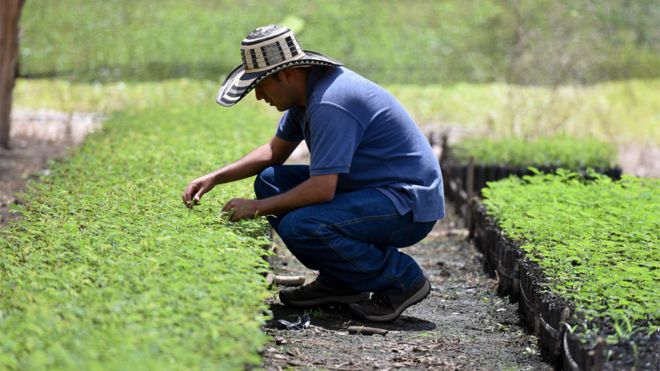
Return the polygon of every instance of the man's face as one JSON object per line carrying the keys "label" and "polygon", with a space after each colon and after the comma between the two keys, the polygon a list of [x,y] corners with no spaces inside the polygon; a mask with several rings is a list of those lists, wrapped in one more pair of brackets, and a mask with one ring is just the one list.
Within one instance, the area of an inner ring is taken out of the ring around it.
{"label": "man's face", "polygon": [[294,104],[295,100],[293,96],[293,92],[291,88],[284,79],[281,79],[277,73],[266,78],[255,87],[255,95],[257,100],[263,100],[270,105],[276,107],[278,111],[282,112],[287,110]]}

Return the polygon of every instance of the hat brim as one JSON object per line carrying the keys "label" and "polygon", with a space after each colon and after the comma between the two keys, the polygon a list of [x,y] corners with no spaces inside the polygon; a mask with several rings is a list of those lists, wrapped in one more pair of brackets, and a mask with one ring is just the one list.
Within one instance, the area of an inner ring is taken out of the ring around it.
{"label": "hat brim", "polygon": [[305,57],[290,61],[274,66],[270,69],[258,72],[246,73],[244,66],[242,64],[238,66],[230,73],[221,86],[216,97],[216,102],[221,105],[227,107],[233,106],[249,93],[257,84],[270,75],[289,67],[297,67],[314,65],[329,66],[339,66],[343,64],[319,53],[305,50]]}

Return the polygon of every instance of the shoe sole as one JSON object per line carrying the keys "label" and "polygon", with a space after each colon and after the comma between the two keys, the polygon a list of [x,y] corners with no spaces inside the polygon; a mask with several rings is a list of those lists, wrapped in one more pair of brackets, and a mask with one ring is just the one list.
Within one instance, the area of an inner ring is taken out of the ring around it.
{"label": "shoe sole", "polygon": [[399,317],[403,311],[409,307],[414,305],[420,302],[425,299],[429,295],[431,291],[431,287],[430,283],[427,278],[424,285],[416,292],[399,306],[393,313],[385,315],[377,316],[371,316],[365,315],[354,310],[351,311],[361,319],[373,322],[389,322],[393,321]]}
{"label": "shoe sole", "polygon": [[300,307],[305,308],[318,306],[328,304],[350,304],[360,302],[369,299],[369,293],[365,292],[350,296],[331,296],[323,297],[315,299],[295,301],[296,300],[286,300],[280,296],[280,301],[284,304],[288,306]]}

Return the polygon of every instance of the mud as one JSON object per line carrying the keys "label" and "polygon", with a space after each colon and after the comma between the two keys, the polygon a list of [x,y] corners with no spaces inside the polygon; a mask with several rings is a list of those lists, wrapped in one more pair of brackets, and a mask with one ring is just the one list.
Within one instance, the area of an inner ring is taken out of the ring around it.
{"label": "mud", "polygon": [[[273,338],[263,351],[263,369],[274,370],[291,368],[298,369],[360,370],[415,369],[451,370],[455,369],[476,370],[510,369],[521,370],[553,370],[550,365],[542,361],[537,345],[537,338],[526,333],[521,324],[516,305],[496,294],[497,282],[482,273],[482,257],[467,240],[467,233],[452,215],[438,224],[425,240],[404,250],[419,262],[432,283],[433,290],[427,299],[405,311],[399,319],[389,324],[376,324],[352,319],[344,306],[332,306],[306,311],[311,316],[311,327],[301,331],[289,331],[278,327],[277,319],[295,320],[305,311],[281,305],[275,294],[269,301],[273,319],[266,324],[265,331]],[[275,273],[285,275],[306,275],[308,283],[316,275],[299,264],[276,239],[277,255],[270,260]],[[386,335],[349,335],[347,327],[361,325],[390,330]]]}

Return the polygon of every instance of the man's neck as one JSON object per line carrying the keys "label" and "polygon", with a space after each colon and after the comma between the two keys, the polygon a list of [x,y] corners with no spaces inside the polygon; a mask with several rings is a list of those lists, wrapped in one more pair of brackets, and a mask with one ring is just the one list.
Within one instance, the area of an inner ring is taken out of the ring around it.
{"label": "man's neck", "polygon": [[299,86],[300,96],[299,100],[298,105],[306,107],[307,103],[308,95],[309,80],[310,72],[311,68],[308,67],[304,68],[298,68],[299,78],[300,83]]}

